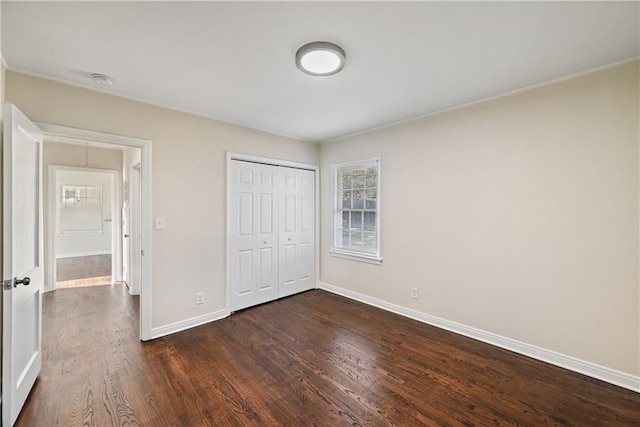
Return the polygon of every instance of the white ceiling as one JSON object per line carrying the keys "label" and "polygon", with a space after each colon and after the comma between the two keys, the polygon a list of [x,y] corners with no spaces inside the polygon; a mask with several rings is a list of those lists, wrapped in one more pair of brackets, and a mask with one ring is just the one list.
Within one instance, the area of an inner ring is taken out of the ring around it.
{"label": "white ceiling", "polygon": [[[98,90],[88,77],[91,73],[104,73],[114,78],[117,84],[105,90],[114,94],[301,139],[323,141],[437,111],[635,57],[640,56],[639,2],[199,2],[2,2],[2,50],[9,68]],[[311,77],[298,71],[293,55],[302,44],[319,40],[333,41],[345,49],[348,59],[343,71],[331,77]]]}

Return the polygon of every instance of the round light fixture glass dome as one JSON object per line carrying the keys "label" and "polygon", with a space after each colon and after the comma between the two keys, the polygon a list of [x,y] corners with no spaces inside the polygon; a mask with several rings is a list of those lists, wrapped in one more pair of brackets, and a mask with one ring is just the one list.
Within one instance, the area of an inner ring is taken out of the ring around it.
{"label": "round light fixture glass dome", "polygon": [[327,76],[335,74],[343,68],[346,60],[346,55],[343,49],[333,43],[327,42],[320,41],[308,43],[299,48],[296,54],[296,65],[301,71],[314,76]]}

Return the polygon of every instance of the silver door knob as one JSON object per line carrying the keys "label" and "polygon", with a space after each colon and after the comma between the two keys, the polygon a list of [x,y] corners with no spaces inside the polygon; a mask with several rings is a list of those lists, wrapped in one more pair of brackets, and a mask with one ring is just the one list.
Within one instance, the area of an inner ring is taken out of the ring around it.
{"label": "silver door knob", "polygon": [[14,285],[13,283],[14,288],[18,286],[20,284],[27,286],[30,284],[30,278],[28,277],[26,277],[22,279],[14,278]]}
{"label": "silver door knob", "polygon": [[129,236],[129,234],[125,234],[124,237],[124,238],[128,238]]}

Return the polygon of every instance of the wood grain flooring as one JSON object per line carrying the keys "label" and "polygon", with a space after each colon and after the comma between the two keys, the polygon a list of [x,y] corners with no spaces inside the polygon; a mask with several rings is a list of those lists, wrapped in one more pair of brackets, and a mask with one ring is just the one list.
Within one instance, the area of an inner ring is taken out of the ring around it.
{"label": "wood grain flooring", "polygon": [[490,426],[501,425],[524,426],[560,425],[585,426],[640,426],[640,394],[624,389],[321,291],[315,290],[242,311],[226,319],[146,343],[138,342],[138,300],[127,293],[124,285],[91,288],[66,289],[45,295],[43,324],[44,344],[43,370],[16,425],[21,426],[388,426]]}

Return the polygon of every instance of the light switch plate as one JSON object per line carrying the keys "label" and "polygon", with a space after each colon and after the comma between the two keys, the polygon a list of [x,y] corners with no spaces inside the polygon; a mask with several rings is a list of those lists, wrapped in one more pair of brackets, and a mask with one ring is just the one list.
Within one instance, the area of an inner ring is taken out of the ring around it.
{"label": "light switch plate", "polygon": [[155,217],[155,229],[158,230],[165,229],[165,218],[163,217]]}

